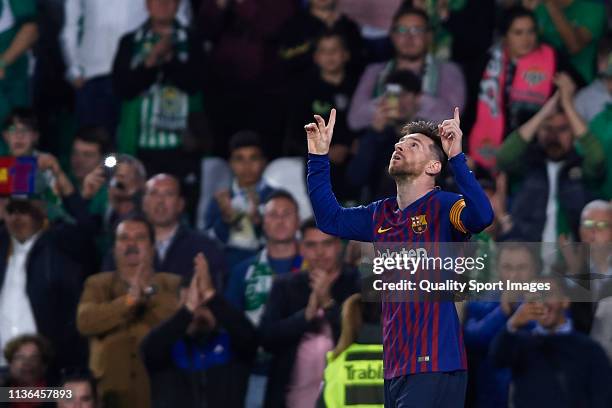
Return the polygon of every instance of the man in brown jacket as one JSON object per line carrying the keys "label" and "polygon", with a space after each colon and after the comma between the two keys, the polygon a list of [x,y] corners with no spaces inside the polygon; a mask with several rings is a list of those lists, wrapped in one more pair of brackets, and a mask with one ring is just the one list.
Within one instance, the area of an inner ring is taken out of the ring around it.
{"label": "man in brown jacket", "polygon": [[100,394],[106,408],[146,408],[150,406],[150,398],[149,379],[139,354],[140,342],[150,330],[175,312],[178,306],[178,292],[180,276],[164,273],[154,273],[153,267],[154,251],[154,231],[144,218],[136,216],[125,219],[118,225],[115,234],[114,256],[117,261],[117,271],[96,274],[87,280],[77,311],[77,326],[80,333],[90,339],[90,369],[98,381]]}

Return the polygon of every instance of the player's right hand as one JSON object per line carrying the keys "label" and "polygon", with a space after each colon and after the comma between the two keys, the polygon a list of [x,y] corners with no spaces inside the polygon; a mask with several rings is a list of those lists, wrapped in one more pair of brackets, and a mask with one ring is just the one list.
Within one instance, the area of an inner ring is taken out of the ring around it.
{"label": "player's right hand", "polygon": [[328,154],[333,134],[336,117],[336,110],[332,108],[330,115],[328,124],[326,125],[325,121],[320,115],[314,115],[316,123],[310,123],[305,126],[307,136],[308,148],[308,152],[312,154],[317,154],[321,155]]}

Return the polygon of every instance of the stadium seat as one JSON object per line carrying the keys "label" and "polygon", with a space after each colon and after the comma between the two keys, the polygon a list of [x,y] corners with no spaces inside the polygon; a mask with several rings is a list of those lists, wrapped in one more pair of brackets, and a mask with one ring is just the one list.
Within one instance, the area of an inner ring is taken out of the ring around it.
{"label": "stadium seat", "polygon": [[312,217],[313,213],[310,201],[307,192],[305,180],[305,163],[303,158],[299,157],[287,157],[274,160],[268,164],[264,172],[263,176],[272,187],[281,188],[291,193],[299,204],[299,210],[300,220],[304,220],[308,218]]}

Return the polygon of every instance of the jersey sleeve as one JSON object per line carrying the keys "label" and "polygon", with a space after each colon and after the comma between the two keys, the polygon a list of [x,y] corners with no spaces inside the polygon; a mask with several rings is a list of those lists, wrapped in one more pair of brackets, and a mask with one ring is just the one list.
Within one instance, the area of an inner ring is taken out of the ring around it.
{"label": "jersey sleeve", "polygon": [[308,189],[317,225],[323,232],[346,239],[368,242],[373,241],[373,219],[376,203],[364,206],[345,208],[340,205],[332,191],[330,177],[330,163],[327,155],[319,155],[309,154],[307,179]]}
{"label": "jersey sleeve", "polygon": [[456,183],[463,197],[455,202],[451,209],[451,222],[454,218],[453,224],[460,232],[463,227],[463,230],[469,233],[477,233],[483,230],[493,222],[494,214],[490,201],[475,177],[472,171],[468,168],[465,155],[461,153],[448,160],[452,169]]}

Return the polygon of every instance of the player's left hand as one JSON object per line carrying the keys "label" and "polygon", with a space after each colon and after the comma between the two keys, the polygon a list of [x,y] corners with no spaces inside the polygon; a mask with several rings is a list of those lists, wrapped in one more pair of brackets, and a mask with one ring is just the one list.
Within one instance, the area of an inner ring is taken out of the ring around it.
{"label": "player's left hand", "polygon": [[453,119],[444,120],[438,127],[443,149],[449,159],[462,152],[462,138],[463,134],[460,128],[460,123],[459,108],[455,107]]}

